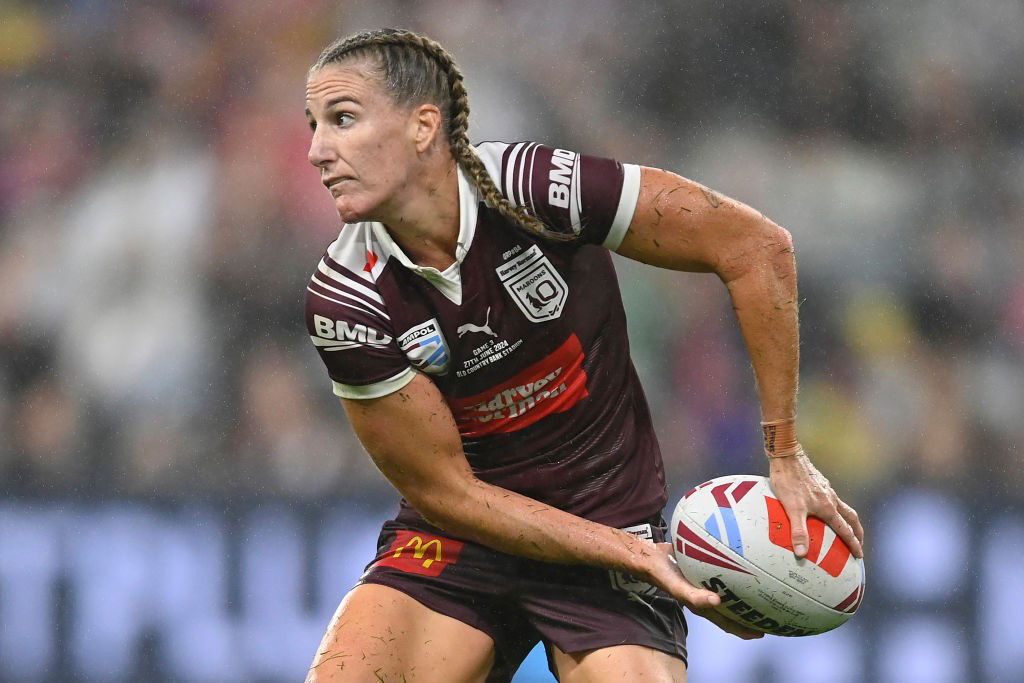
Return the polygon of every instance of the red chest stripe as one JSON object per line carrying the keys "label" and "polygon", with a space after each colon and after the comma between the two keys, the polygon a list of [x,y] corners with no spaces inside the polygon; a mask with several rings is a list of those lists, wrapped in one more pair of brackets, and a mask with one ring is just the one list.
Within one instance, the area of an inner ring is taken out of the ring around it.
{"label": "red chest stripe", "polygon": [[461,435],[467,438],[476,438],[492,434],[512,432],[529,426],[546,416],[567,411],[587,395],[587,376],[583,366],[584,353],[578,337],[573,333],[560,347],[546,357],[528,367],[513,377],[478,394],[449,401]]}

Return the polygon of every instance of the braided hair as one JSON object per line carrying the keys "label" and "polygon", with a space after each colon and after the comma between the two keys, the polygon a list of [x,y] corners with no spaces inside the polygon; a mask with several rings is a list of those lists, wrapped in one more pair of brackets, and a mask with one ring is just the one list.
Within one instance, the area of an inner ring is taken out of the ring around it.
{"label": "braided hair", "polygon": [[399,105],[407,106],[426,101],[438,106],[447,125],[445,129],[452,156],[477,187],[487,204],[526,231],[548,239],[561,241],[573,239],[573,235],[551,230],[540,220],[521,207],[516,207],[499,191],[479,157],[470,145],[467,134],[469,110],[468,97],[460,70],[446,50],[438,43],[424,36],[406,30],[382,29],[363,32],[336,40],[325,48],[309,71],[311,75],[328,65],[340,63],[348,59],[364,58],[373,62],[379,71],[384,87]]}

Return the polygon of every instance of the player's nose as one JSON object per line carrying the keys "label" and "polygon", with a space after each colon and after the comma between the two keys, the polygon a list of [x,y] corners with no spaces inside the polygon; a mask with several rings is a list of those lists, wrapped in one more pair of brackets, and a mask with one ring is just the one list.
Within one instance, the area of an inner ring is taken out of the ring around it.
{"label": "player's nose", "polygon": [[316,167],[321,168],[325,167],[335,156],[330,145],[318,128],[313,134],[307,156],[310,163]]}

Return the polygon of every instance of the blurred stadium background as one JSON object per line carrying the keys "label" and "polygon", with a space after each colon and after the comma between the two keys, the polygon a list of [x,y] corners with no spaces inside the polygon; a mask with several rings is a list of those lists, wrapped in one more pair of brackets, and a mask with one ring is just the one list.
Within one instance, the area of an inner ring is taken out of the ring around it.
{"label": "blurred stadium background", "polygon": [[[860,615],[837,632],[809,639],[739,642],[691,622],[692,682],[1021,681],[1024,653],[1018,622],[1024,595],[1024,474],[1018,445],[1024,438],[1024,6],[1017,0],[626,2],[594,0],[300,2],[9,0],[0,5],[0,675],[2,681],[300,681],[330,614],[369,558],[379,521],[391,513],[396,499],[348,430],[300,321],[304,281],[339,224],[306,156],[303,75],[321,47],[337,35],[383,25],[423,30],[450,48],[468,76],[473,139],[531,140],[676,170],[759,208],[795,234],[801,272],[803,363],[800,411],[804,444],[844,497],[860,510],[869,530],[868,596]],[[661,272],[619,261],[635,357],[653,406],[675,497],[694,483],[728,472],[762,472],[752,380],[724,289],[715,277]],[[517,681],[549,681],[541,656],[532,656]]]}

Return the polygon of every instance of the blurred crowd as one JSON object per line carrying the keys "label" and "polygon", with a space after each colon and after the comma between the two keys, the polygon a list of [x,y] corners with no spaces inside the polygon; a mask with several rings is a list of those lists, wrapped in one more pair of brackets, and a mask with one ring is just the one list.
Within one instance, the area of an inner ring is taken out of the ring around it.
{"label": "blurred crowd", "polygon": [[[798,1],[687,2],[621,3],[609,0],[287,2],[39,0],[0,5],[0,481],[3,494],[55,496],[377,497],[393,495],[352,435],[306,334],[301,312],[305,281],[340,224],[306,157],[309,135],[303,114],[304,75],[321,48],[335,36],[381,25],[423,30],[449,48],[468,77],[473,139],[531,140],[682,172],[759,209],[794,233],[800,270],[803,364],[799,422],[805,447],[854,504],[909,481],[981,493],[992,499],[1024,498],[1018,446],[1024,439],[1024,93],[1018,71],[1024,60],[1024,5],[1011,0]],[[753,378],[724,288],[714,276],[663,272],[618,260],[636,364],[645,381],[674,489],[730,472],[761,471]]]}

